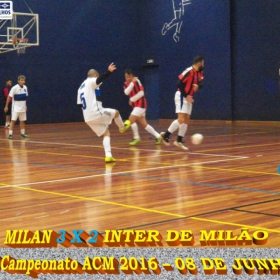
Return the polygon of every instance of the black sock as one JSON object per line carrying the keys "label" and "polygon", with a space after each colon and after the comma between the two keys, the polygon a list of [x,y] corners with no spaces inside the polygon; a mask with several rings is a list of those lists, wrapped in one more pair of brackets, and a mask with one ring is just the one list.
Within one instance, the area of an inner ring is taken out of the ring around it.
{"label": "black sock", "polygon": [[182,138],[182,136],[178,136],[177,138],[177,142],[181,142],[182,143],[183,136]]}
{"label": "black sock", "polygon": [[168,130],[165,132],[164,138],[170,139],[169,138],[171,134]]}

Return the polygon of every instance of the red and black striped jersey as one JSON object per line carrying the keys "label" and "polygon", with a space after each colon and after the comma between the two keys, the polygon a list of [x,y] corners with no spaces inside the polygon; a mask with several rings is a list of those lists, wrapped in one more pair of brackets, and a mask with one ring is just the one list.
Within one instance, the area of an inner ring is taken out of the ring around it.
{"label": "red and black striped jersey", "polygon": [[[135,95],[141,91],[143,91],[144,95],[134,102],[132,102],[132,106],[133,108],[136,107],[147,109],[147,102],[144,91],[144,88],[139,79],[138,78],[137,83],[134,83],[134,85],[132,89],[129,94],[126,94],[131,98],[135,96]],[[131,83],[127,82],[124,82],[124,90],[125,90],[129,87]]]}
{"label": "red and black striped jersey", "polygon": [[[6,104],[6,101],[8,97],[10,91],[10,87],[6,86],[2,89],[3,96],[3,100],[2,98],[3,104]],[[10,104],[12,101],[13,100],[10,100]]]}
{"label": "red and black striped jersey", "polygon": [[189,95],[193,96],[194,94],[193,84],[197,84],[199,88],[202,88],[203,86],[203,81],[204,77],[203,75],[203,71],[196,71],[193,67],[189,67],[179,75],[179,79],[178,84],[177,83],[178,88],[184,96],[185,98],[188,94]]}

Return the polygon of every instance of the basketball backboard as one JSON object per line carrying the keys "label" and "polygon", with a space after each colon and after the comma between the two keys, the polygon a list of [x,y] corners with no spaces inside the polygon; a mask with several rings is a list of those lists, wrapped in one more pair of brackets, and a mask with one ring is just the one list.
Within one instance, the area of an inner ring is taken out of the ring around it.
{"label": "basketball backboard", "polygon": [[[35,46],[39,46],[39,15],[31,13],[19,13],[13,12],[12,20],[4,19],[0,19],[0,54],[28,47]],[[14,43],[17,42],[17,44]]]}

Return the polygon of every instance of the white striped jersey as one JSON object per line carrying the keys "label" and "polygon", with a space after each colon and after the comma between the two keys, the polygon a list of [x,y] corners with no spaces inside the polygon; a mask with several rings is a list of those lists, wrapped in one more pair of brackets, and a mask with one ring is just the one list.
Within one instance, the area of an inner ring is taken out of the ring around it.
{"label": "white striped jersey", "polygon": [[10,91],[9,94],[10,97],[13,98],[12,107],[12,111],[15,112],[26,112],[26,101],[28,94],[27,88],[25,85],[21,86],[17,84],[18,85],[13,86]]}
{"label": "white striped jersey", "polygon": [[87,78],[81,85],[78,90],[77,100],[77,104],[81,104],[82,106],[84,118],[85,122],[91,121],[97,119],[104,114],[104,110],[102,106],[101,97],[101,92],[99,88],[101,84],[97,85],[96,83],[97,77],[92,77],[94,78]]}

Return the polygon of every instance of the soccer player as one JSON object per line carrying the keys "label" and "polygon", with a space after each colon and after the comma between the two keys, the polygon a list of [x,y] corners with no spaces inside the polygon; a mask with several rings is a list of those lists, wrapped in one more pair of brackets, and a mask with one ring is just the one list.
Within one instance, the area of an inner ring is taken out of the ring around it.
{"label": "soccer player", "polygon": [[26,114],[27,110],[26,101],[28,95],[28,91],[26,86],[25,84],[26,80],[25,76],[21,75],[18,78],[18,84],[11,88],[11,90],[7,99],[5,108],[4,109],[5,113],[9,112],[8,111],[8,107],[11,100],[12,99],[13,99],[12,104],[12,115],[11,122],[9,130],[9,134],[8,139],[12,139],[13,137],[13,130],[15,123],[18,119],[20,120],[20,124],[21,136],[24,138],[29,138],[30,136],[26,134],[25,133],[25,122],[27,118]]}
{"label": "soccer player", "polygon": [[188,148],[182,144],[182,140],[186,134],[194,101],[193,97],[195,92],[199,89],[203,87],[203,83],[204,75],[203,77],[204,59],[202,56],[196,56],[193,60],[193,65],[182,72],[179,76],[179,80],[177,84],[178,88],[177,92],[175,94],[175,100],[176,112],[178,116],[178,119],[173,121],[166,132],[161,134],[163,138],[163,142],[167,145],[170,145],[169,140],[170,135],[178,129],[179,129],[177,140],[178,141],[174,141],[174,145],[188,151]]}
{"label": "soccer player", "polygon": [[92,69],[88,71],[87,79],[82,83],[78,90],[77,103],[78,105],[82,106],[84,119],[87,125],[95,132],[98,137],[103,136],[103,143],[105,154],[105,162],[108,163],[116,162],[116,160],[112,155],[111,151],[110,138],[110,133],[108,127],[111,123],[113,119],[119,128],[120,133],[124,132],[130,127],[130,123],[128,120],[123,123],[123,121],[118,111],[114,109],[106,108],[102,108],[101,93],[99,87],[104,80],[108,77],[116,70],[116,66],[112,63],[108,66],[108,70],[106,73],[99,75],[98,71]]}
{"label": "soccer player", "polygon": [[[11,79],[7,79],[5,83],[5,87],[2,89],[3,97],[3,103],[5,109],[6,102],[12,85],[12,81]],[[10,125],[11,119],[11,109],[12,101],[11,99],[8,105],[8,110],[6,114],[5,112],[6,117],[5,121],[5,125],[4,128],[8,129]]]}
{"label": "soccer player", "polygon": [[134,146],[140,142],[140,138],[136,121],[138,121],[145,130],[154,136],[156,140],[155,144],[158,145],[162,143],[162,138],[160,134],[154,130],[154,128],[148,124],[145,116],[147,107],[147,102],[145,97],[144,88],[141,83],[139,79],[135,77],[131,69],[127,69],[125,72],[124,93],[129,96],[129,103],[133,108],[133,109],[129,117],[129,119],[133,133],[133,141],[130,142],[129,145]]}

